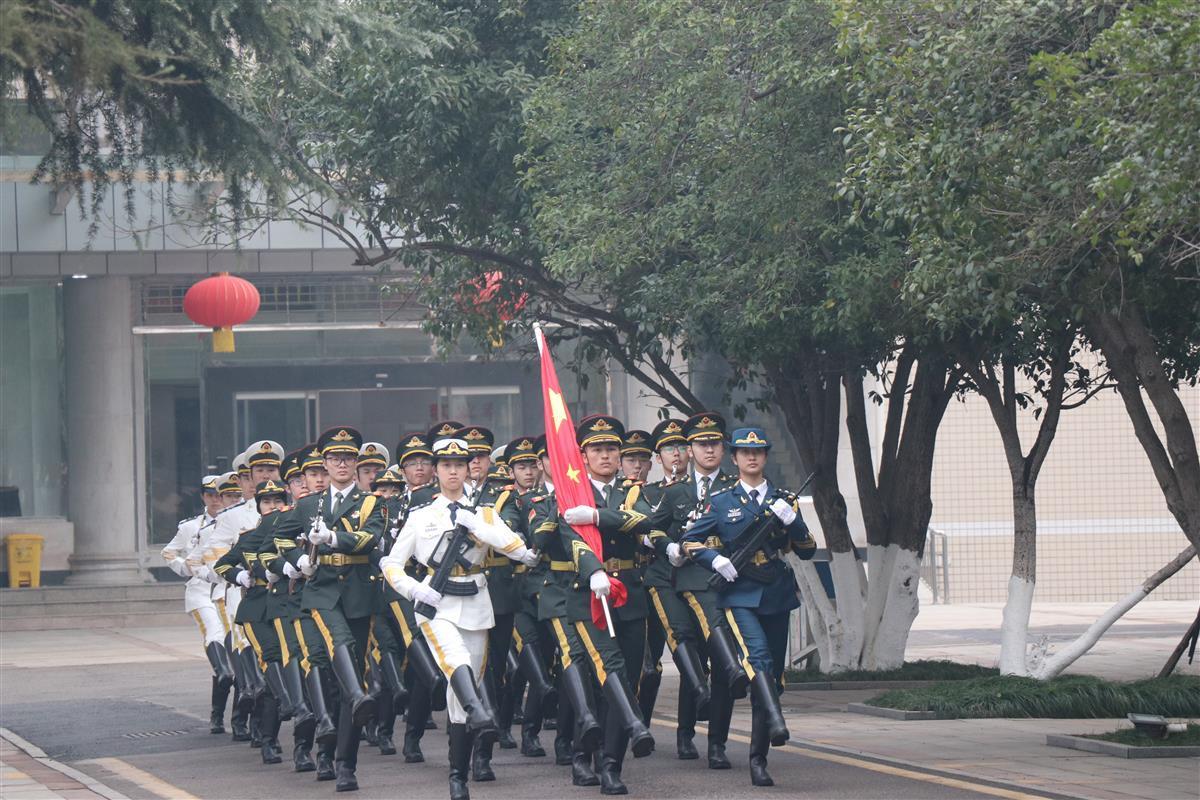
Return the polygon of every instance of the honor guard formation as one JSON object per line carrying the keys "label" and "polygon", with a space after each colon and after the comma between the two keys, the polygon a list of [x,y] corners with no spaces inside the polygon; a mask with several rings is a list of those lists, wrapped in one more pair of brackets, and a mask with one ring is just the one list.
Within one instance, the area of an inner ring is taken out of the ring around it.
{"label": "honor guard formation", "polygon": [[[731,770],[725,749],[734,702],[749,697],[753,717],[748,773],[754,786],[771,786],[767,754],[790,738],[779,700],[791,610],[800,605],[786,553],[810,559],[816,549],[793,494],[764,477],[771,442],[760,427],[728,428],[719,413],[661,421],[652,431],[628,430],[614,417],[596,414],[581,421],[576,434],[595,504],[560,508],[551,480],[545,436],[520,436],[498,449],[491,430],[450,420],[402,437],[394,453],[350,427],[335,427],[291,453],[274,441],[257,441],[232,461],[233,471],[202,478],[203,513],[183,521],[161,555],[186,582],[183,607],[198,625],[212,670],[210,732],[223,734],[228,701],[233,739],[259,749],[263,764],[282,763],[281,725],[291,721],[293,770],[355,791],[360,742],[396,756],[396,720],[404,721],[399,759],[422,763],[422,739],[437,728],[432,712],[446,711],[450,798],[468,799],[468,783],[498,780],[490,760],[497,745],[531,758],[548,757],[539,734],[553,731],[553,757],[580,787],[599,786],[602,794],[627,794],[621,771],[627,754],[644,758],[657,747],[649,728],[659,688],[663,657],[672,659],[681,677],[675,748],[679,760],[696,760],[695,723],[707,720],[707,767]],[[575,528],[597,526],[604,548],[596,554]],[[611,600],[611,624],[593,614],[593,598]],[[656,457],[666,477],[654,483],[644,481]],[[721,470],[727,451],[736,473]]]}

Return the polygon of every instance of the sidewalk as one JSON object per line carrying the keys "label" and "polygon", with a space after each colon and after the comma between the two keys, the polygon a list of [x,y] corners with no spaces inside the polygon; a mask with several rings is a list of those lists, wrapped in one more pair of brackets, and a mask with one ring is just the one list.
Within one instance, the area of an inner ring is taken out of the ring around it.
{"label": "sidewalk", "polygon": [[7,730],[0,727],[0,796],[6,800],[129,800],[125,796],[81,773],[46,756],[44,752]]}

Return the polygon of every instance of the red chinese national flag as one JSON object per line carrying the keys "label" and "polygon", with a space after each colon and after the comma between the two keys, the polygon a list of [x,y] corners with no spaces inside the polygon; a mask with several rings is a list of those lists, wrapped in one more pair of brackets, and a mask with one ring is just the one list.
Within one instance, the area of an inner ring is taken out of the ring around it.
{"label": "red chinese national flag", "polygon": [[[575,425],[567,408],[551,355],[540,326],[535,326],[535,335],[540,357],[547,452],[551,462],[551,477],[559,513],[576,506],[595,507],[593,488],[585,470],[581,451],[577,443]],[[594,524],[572,526],[598,558],[604,559],[602,538],[599,530]],[[609,599],[613,607],[623,605],[627,597],[626,588],[617,578],[610,576],[612,587]],[[598,599],[593,594],[591,608],[593,621],[601,630],[606,627],[603,609]]]}

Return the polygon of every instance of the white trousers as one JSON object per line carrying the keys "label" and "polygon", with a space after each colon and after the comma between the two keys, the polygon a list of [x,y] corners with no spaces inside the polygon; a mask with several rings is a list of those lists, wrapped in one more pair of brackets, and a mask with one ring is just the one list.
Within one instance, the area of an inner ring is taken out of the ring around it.
{"label": "white trousers", "polygon": [[215,605],[210,603],[206,606],[200,606],[193,609],[190,613],[200,630],[205,648],[212,643],[219,643],[224,641],[226,630],[225,622]]}
{"label": "white trousers", "polygon": [[453,623],[436,617],[431,621],[419,616],[421,630],[447,680],[447,712],[451,723],[466,723],[467,715],[449,683],[451,674],[461,666],[470,666],[476,681],[481,676],[487,654],[488,630],[462,630]]}

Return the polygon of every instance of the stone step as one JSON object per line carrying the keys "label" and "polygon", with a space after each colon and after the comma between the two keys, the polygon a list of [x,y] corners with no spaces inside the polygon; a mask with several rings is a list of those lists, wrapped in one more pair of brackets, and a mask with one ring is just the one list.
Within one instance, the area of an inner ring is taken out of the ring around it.
{"label": "stone step", "polygon": [[0,589],[0,607],[36,606],[43,605],[139,601],[164,601],[173,598],[183,598],[184,582],[164,582],[128,585],[104,586],[54,586],[18,589]]}
{"label": "stone step", "polygon": [[191,618],[180,610],[172,612],[159,611],[143,612],[122,612],[118,611],[64,616],[22,616],[11,618],[0,617],[0,633],[24,631],[109,628],[143,628],[193,624]]}
{"label": "stone step", "polygon": [[40,604],[8,605],[0,605],[0,619],[69,617],[100,613],[164,613],[172,611],[184,613],[184,603],[181,591],[175,596],[168,598],[97,601],[89,602],[82,598],[74,602],[62,601]]}

